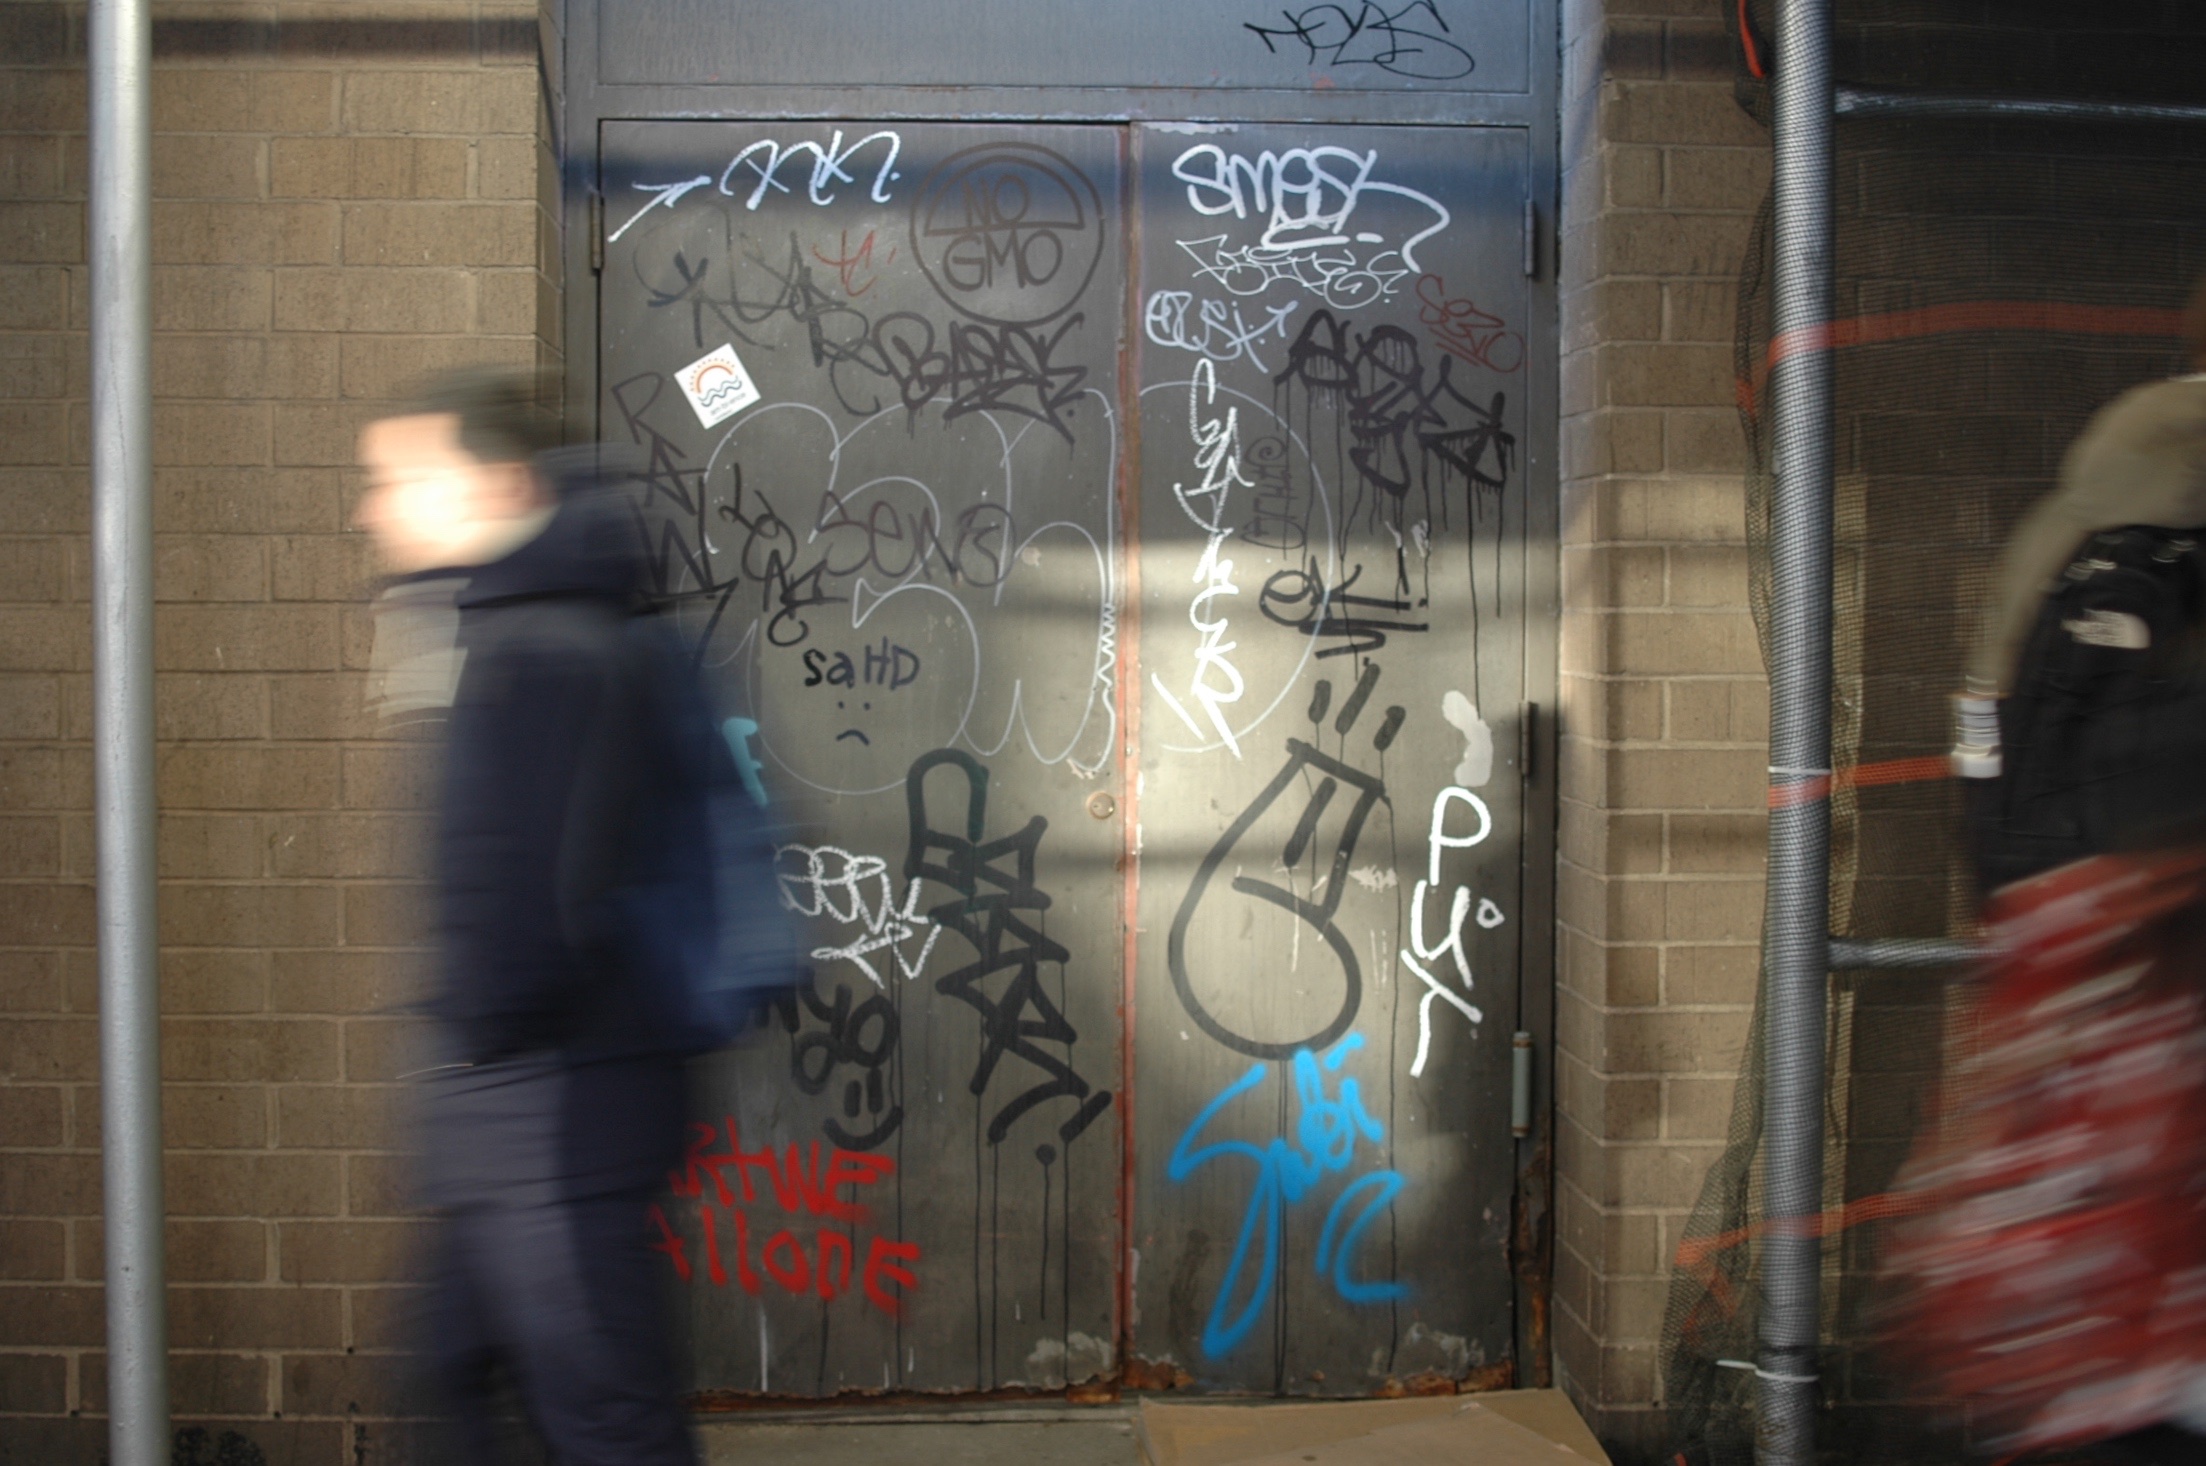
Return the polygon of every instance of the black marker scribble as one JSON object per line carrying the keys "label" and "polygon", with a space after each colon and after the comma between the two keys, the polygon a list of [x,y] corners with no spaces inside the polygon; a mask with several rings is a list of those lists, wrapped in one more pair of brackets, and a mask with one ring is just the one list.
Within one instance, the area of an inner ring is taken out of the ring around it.
{"label": "black marker scribble", "polygon": [[1364,574],[1360,564],[1337,586],[1327,587],[1317,560],[1312,556],[1301,569],[1285,568],[1271,575],[1260,590],[1259,609],[1268,619],[1316,638],[1347,638],[1342,644],[1317,649],[1317,658],[1370,653],[1386,646],[1388,632],[1424,632],[1430,623],[1391,619],[1377,619],[1366,613],[1379,612],[1397,616],[1417,608],[1410,599],[1353,595],[1347,592]]}
{"label": "black marker scribble", "polygon": [[943,418],[946,422],[976,411],[1002,411],[1043,423],[1072,443],[1071,417],[1083,392],[1088,369],[1059,355],[1067,335],[1084,324],[1086,314],[1077,311],[1047,328],[950,322],[939,350],[933,325],[915,313],[904,312],[883,318],[872,334],[887,363],[886,375],[895,382],[902,405],[914,413],[939,397],[944,400]]}
{"label": "black marker scribble", "polygon": [[1000,411],[1042,422],[1071,443],[1073,413],[1085,389],[1088,367],[1065,359],[1065,340],[1085,324],[1085,312],[1075,312],[1049,326],[955,320],[942,327],[915,311],[893,311],[874,319],[822,282],[793,231],[785,259],[778,265],[755,252],[729,270],[730,284],[716,295],[705,287],[713,272],[710,258],[693,262],[679,249],[667,261],[672,280],[645,281],[648,307],[689,306],[693,340],[701,347],[724,331],[752,346],[773,349],[759,330],[778,316],[801,326],[812,363],[825,371],[837,403],[852,415],[867,416],[896,404],[913,414],[939,400],[945,422],[975,412]]}
{"label": "black marker scribble", "polygon": [[924,180],[914,200],[910,222],[910,246],[925,275],[945,301],[975,321],[997,326],[1036,325],[1062,315],[1082,297],[1106,250],[1101,200],[1093,182],[1066,157],[1032,142],[987,143],[949,156]]}
{"label": "black marker scribble", "polygon": [[[791,1038],[791,1079],[807,1096],[824,1094],[839,1067],[853,1065],[861,1075],[843,1082],[840,1117],[829,1116],[822,1131],[832,1143],[848,1151],[873,1151],[895,1134],[904,1117],[903,1107],[889,1098],[883,1073],[896,1051],[900,1037],[900,1017],[886,993],[875,992],[855,1006],[850,986],[837,983],[832,1001],[820,998],[816,973],[810,974],[802,987],[777,999],[778,1016]],[[871,1123],[861,1134],[846,1127],[843,1121],[858,1122],[862,1111]],[[802,1022],[805,1014],[825,1025],[825,1032]]]}
{"label": "black marker scribble", "polygon": [[[1168,936],[1168,966],[1174,989],[1192,1020],[1209,1036],[1237,1052],[1265,1060],[1288,1060],[1301,1050],[1322,1051],[1346,1034],[1360,1010],[1362,975],[1354,944],[1333,921],[1349,883],[1347,872],[1369,815],[1389,798],[1383,779],[1319,751],[1312,743],[1290,737],[1287,762],[1205,855],[1174,917]],[[1307,855],[1317,872],[1307,891],[1241,872],[1225,883],[1230,891],[1288,912],[1314,929],[1340,964],[1340,1002],[1332,1017],[1314,1032],[1276,1042],[1236,1032],[1213,1014],[1198,994],[1198,982],[1225,991],[1244,990],[1249,979],[1238,963],[1230,973],[1197,975],[1190,969],[1186,939],[1199,918],[1245,934],[1245,916],[1217,914],[1238,905],[1230,896],[1213,896],[1220,871],[1231,858],[1239,871],[1294,871]],[[1334,731],[1344,737],[1360,718],[1381,672],[1377,663],[1368,663],[1333,721]],[[1307,800],[1289,823],[1271,820],[1266,837],[1240,851],[1242,841],[1294,789],[1304,789]],[[1390,705],[1372,739],[1373,749],[1383,753],[1396,738],[1406,715],[1402,708]],[[1319,680],[1309,715],[1315,723],[1330,709],[1331,683]],[[1344,814],[1333,808],[1343,785],[1355,796]],[[1286,831],[1275,846],[1271,834]]]}
{"label": "black marker scribble", "polygon": [[1241,530],[1241,538],[1253,544],[1281,551],[1301,550],[1309,539],[1309,519],[1317,496],[1298,485],[1292,474],[1288,446],[1282,437],[1266,434],[1251,440],[1242,458],[1242,468],[1252,485],[1250,522]]}
{"label": "black marker scribble", "polygon": [[[1454,381],[1455,356],[1441,356],[1437,372],[1427,373],[1417,338],[1402,328],[1384,324],[1358,334],[1328,309],[1314,311],[1290,348],[1286,366],[1273,380],[1280,386],[1296,384],[1315,392],[1336,394],[1345,407],[1350,445],[1347,457],[1364,481],[1400,505],[1415,486],[1430,500],[1441,496],[1443,524],[1445,476],[1455,473],[1475,490],[1500,491],[1513,461],[1515,438],[1502,426],[1506,395],[1496,390],[1485,404],[1467,395]],[[1439,483],[1430,474],[1428,460],[1439,465]]]}
{"label": "black marker scribble", "polygon": [[967,507],[948,525],[939,524],[932,503],[913,508],[879,497],[858,510],[833,489],[822,492],[813,521],[811,541],[821,546],[821,562],[830,577],[853,576],[870,569],[893,582],[915,575],[931,584],[938,569],[951,583],[986,589],[1001,583],[1011,570],[1010,553],[1017,540],[1016,522],[1008,508],[987,501]]}
{"label": "black marker scribble", "polygon": [[[1452,80],[1471,75],[1477,63],[1467,50],[1443,36],[1449,31],[1433,0],[1413,0],[1394,9],[1365,0],[1353,11],[1341,4],[1312,5],[1296,11],[1281,10],[1283,24],[1275,27],[1244,23],[1276,55],[1280,48],[1274,41],[1300,43],[1311,66],[1370,66],[1397,76],[1427,80]],[[1429,22],[1442,34],[1416,28]]]}
{"label": "black marker scribble", "polygon": [[969,506],[944,524],[932,502],[914,506],[879,498],[857,507],[833,489],[822,490],[808,522],[792,523],[763,492],[747,490],[741,460],[726,463],[726,497],[710,493],[703,470],[688,468],[686,453],[654,422],[655,410],[674,397],[665,375],[651,371],[614,383],[608,391],[630,442],[644,450],[643,461],[627,474],[636,491],[629,504],[645,548],[651,593],[663,599],[704,595],[714,601],[713,626],[745,585],[754,587],[767,641],[775,647],[799,646],[811,635],[806,610],[849,602],[846,581],[869,571],[894,583],[914,579],[987,589],[1001,584],[1015,568],[1011,550],[1020,537],[1011,511],[989,501]]}
{"label": "black marker scribble", "polygon": [[[1042,962],[1067,963],[1072,955],[1021,914],[1046,912],[1052,899],[1035,884],[1036,855],[1048,821],[1037,815],[1015,834],[985,841],[988,773],[973,757],[957,749],[939,749],[915,760],[906,778],[911,840],[905,865],[906,879],[929,879],[959,893],[959,898],[930,908],[929,919],[963,937],[974,950],[976,960],[936,981],[937,991],[968,1005],[981,1015],[984,1044],[968,1087],[976,1097],[985,1093],[1001,1059],[1009,1054],[1041,1070],[1046,1077],[1010,1099],[991,1118],[986,1132],[989,1145],[1000,1144],[1018,1118],[1037,1106],[1060,1097],[1080,1102],[1059,1127],[1060,1138],[1069,1144],[1111,1105],[1112,1093],[1095,1089],[1064,1059],[1039,1044],[1075,1045],[1078,1034],[1040,981]],[[928,774],[946,767],[954,771],[952,813],[947,829],[936,825],[929,809]],[[1011,978],[997,998],[982,988],[987,978],[1007,971]]]}
{"label": "black marker scribble", "polygon": [[780,648],[801,644],[810,634],[810,624],[800,613],[808,608],[848,602],[849,596],[835,594],[826,584],[827,562],[824,557],[800,566],[803,556],[795,531],[774,509],[763,493],[756,496],[758,508],[750,516],[744,513],[745,495],[740,464],[732,465],[733,491],[729,502],[719,507],[720,516],[746,531],[737,561],[742,579],[759,587],[759,614],[773,613],[764,626],[768,642]]}

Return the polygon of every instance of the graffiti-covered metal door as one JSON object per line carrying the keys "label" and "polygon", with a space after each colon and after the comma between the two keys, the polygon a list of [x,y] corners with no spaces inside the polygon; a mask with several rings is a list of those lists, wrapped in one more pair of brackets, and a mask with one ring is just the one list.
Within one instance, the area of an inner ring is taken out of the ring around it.
{"label": "graffiti-covered metal door", "polygon": [[1488,1377],[1513,1354],[1509,1251],[1515,1166],[1509,1121],[1510,1037],[1517,1026],[1526,606],[1525,381],[1527,144],[1514,130],[1178,125],[1139,130],[1140,765],[1134,1351],[1210,1387],[1323,1394],[1364,1394],[1416,1376]]}
{"label": "graffiti-covered metal door", "polygon": [[689,1299],[694,1376],[701,1387],[812,1395],[855,1389],[983,1390],[1080,1382],[1113,1368],[1120,1224],[1123,945],[1117,684],[1119,387],[1124,265],[1120,132],[1106,128],[606,123],[602,164],[616,202],[603,230],[600,431],[641,454],[638,501],[662,592],[675,599],[722,687],[737,760],[787,823],[782,889],[810,926],[814,977],[759,1042],[715,1064],[693,1152],[659,1215],[660,1242]]}
{"label": "graffiti-covered metal door", "polygon": [[699,1387],[798,1395],[1169,1380],[1213,1389],[1356,1395],[1430,1379],[1499,1379],[1514,1355],[1510,1037],[1519,1024],[1528,600],[1528,132],[1502,127],[605,122],[598,431],[638,454],[636,497],[657,570],[723,687],[730,746],[787,826],[782,889],[810,925],[814,977],[757,1043],[714,1064],[695,1144],[653,1223],[685,1299]]}

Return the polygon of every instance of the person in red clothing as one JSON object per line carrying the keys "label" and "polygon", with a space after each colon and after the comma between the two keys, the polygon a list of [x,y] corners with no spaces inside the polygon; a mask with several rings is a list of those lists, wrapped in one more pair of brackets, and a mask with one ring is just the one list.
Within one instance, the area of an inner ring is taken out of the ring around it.
{"label": "person in red clothing", "polygon": [[2076,1460],[2185,1463],[2206,1460],[2206,1144],[2195,1119],[2206,1098],[2206,284],[2185,313],[2194,372],[2135,387],[2100,410],[2066,453],[2056,490],[2033,508],[2007,543],[1959,708],[1954,764],[1968,797],[1989,950],[1967,995],[1966,1040],[1948,1067],[1942,1117],[1921,1139],[1898,1188],[1920,1214],[1895,1225],[1890,1241],[1893,1349],[1915,1378],[1967,1407],[1972,1433],[2000,1451],[2088,1450]]}

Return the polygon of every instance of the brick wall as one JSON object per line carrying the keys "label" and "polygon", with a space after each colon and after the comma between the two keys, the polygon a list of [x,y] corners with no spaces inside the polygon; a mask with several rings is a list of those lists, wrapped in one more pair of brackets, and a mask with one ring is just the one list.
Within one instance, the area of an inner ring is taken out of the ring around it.
{"label": "brick wall", "polygon": [[[374,1353],[391,1345],[409,1234],[400,1214],[390,1081],[417,933],[409,881],[423,786],[406,748],[378,741],[362,710],[364,547],[346,528],[355,427],[421,371],[469,360],[557,364],[558,270],[538,83],[535,7],[453,3],[157,8],[154,102],[157,623],[163,1041],[173,1399],[179,1422],[243,1435],[275,1460],[382,1460]],[[0,1461],[96,1461],[104,1428],[89,737],[82,17],[78,7],[0,2]]]}
{"label": "brick wall", "polygon": [[1565,7],[1562,453],[1564,606],[1558,1025],[1558,1237],[1554,1332],[1558,1375],[1608,1440],[1628,1456],[1660,1442],[1658,1346],[1671,1252],[1725,1130],[1754,991],[1762,900],[1767,693],[1747,600],[1745,449],[1731,385],[1736,277],[1768,175],[1768,137],[1735,104],[1725,6],[1710,0],[1567,0]]}

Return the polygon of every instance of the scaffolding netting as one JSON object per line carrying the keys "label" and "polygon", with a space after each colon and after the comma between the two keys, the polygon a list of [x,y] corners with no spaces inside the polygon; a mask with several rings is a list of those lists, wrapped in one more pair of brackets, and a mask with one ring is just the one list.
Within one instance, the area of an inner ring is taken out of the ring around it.
{"label": "scaffolding netting", "polygon": [[[1836,139],[1835,504],[1831,932],[1862,939],[1970,936],[1979,906],[1962,841],[1959,794],[1947,771],[1952,709],[1998,550],[2021,515],[2052,487],[2063,452],[2093,412],[2128,387],[2185,370],[2181,308],[2206,265],[2206,126],[2192,121],[1841,117]],[[1966,986],[1950,971],[1834,973],[1828,1015],[1819,1440],[1831,1461],[1935,1461],[1969,1445],[1946,1402],[1922,1399],[1875,1345],[1876,1259],[1894,1185],[1967,1013]],[[2120,0],[2089,7],[2032,0],[1837,0],[1834,69],[1841,88],[1999,98],[2206,104],[2206,7]],[[1737,1086],[1727,1142],[1676,1240],[1661,1363],[1673,1450],[1685,1466],[1752,1461],[1761,1245],[1762,1021],[1757,1011]],[[1739,416],[1752,454],[1747,513],[1754,613],[1768,654],[1771,333],[1770,220],[1766,204],[1739,272],[1736,367]],[[1766,124],[1769,76],[1785,62],[1774,46],[1774,0],[1707,0],[1736,34],[1739,103]]]}

